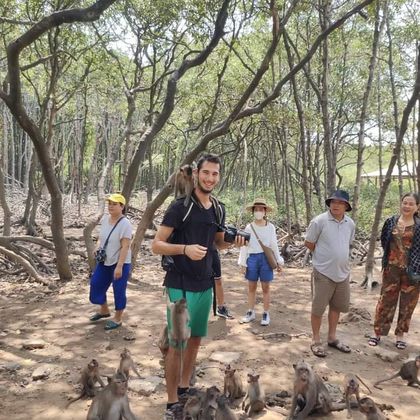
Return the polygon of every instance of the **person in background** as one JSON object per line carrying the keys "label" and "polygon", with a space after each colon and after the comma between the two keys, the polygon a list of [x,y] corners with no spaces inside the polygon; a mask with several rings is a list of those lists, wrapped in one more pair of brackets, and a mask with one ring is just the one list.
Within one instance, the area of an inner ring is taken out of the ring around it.
{"label": "person in background", "polygon": [[385,221],[381,234],[381,244],[384,251],[382,261],[383,272],[381,293],[376,307],[374,325],[374,334],[368,341],[369,345],[376,346],[380,343],[381,337],[388,335],[394,316],[399,301],[398,318],[395,332],[396,340],[395,345],[397,349],[402,350],[408,347],[403,334],[408,332],[412,315],[419,299],[419,276],[411,280],[407,272],[420,273],[420,222],[417,215],[419,203],[419,196],[414,193],[407,193],[402,197],[399,214],[392,216]]}
{"label": "person in background", "polygon": [[349,194],[343,190],[336,190],[324,201],[329,210],[317,216],[311,221],[306,233],[305,245],[312,253],[313,272],[312,277],[312,307],[311,314],[312,336],[311,350],[317,357],[325,357],[326,353],[320,338],[320,329],[323,315],[327,306],[329,306],[328,317],[328,334],[327,343],[329,347],[334,348],[347,354],[351,351],[350,347],[336,338],[336,330],[341,312],[348,312],[350,301],[350,248],[354,238],[355,230],[355,225],[352,219],[345,214],[352,209],[349,200]]}
{"label": "person in background", "polygon": [[221,264],[220,256],[218,250],[214,248],[213,253],[213,269],[215,288],[215,294],[217,307],[216,308],[216,315],[223,318],[230,319],[235,318],[231,314],[225,302],[224,297],[224,290],[222,281]]}
{"label": "person in background", "polygon": [[126,201],[123,195],[115,193],[110,195],[107,199],[108,207],[108,214],[102,217],[99,238],[97,249],[103,248],[106,242],[105,250],[106,256],[104,262],[98,262],[92,275],[90,285],[90,301],[91,303],[100,305],[99,311],[90,317],[90,321],[95,322],[103,318],[108,318],[111,316],[107,301],[106,292],[112,284],[114,293],[115,313],[114,318],[106,322],[105,326],[105,330],[112,330],[121,326],[123,314],[127,301],[126,293],[128,280],[131,267],[131,251],[130,247],[132,236],[132,225],[125,216],[126,208]]}
{"label": "person in background", "polygon": [[248,245],[241,247],[238,263],[242,268],[242,272],[245,272],[245,277],[248,281],[248,309],[241,322],[248,323],[256,319],[255,308],[256,295],[258,280],[260,280],[263,294],[263,310],[261,325],[266,326],[270,325],[270,317],[269,313],[270,303],[270,285],[274,277],[274,273],[260,244],[259,240],[266,246],[270,247],[274,253],[277,261],[277,272],[281,273],[284,261],[280,254],[277,242],[275,226],[267,220],[267,212],[272,210],[263,198],[258,198],[253,203],[246,207],[246,210],[251,211],[253,215],[254,221],[246,226],[245,231],[251,235]]}

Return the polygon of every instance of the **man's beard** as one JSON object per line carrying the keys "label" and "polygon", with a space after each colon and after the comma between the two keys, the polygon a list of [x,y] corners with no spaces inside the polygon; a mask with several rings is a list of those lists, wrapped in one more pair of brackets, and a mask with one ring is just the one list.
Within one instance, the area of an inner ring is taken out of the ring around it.
{"label": "man's beard", "polygon": [[202,193],[207,194],[211,194],[211,192],[212,192],[214,188],[209,189],[211,190],[204,188],[201,184],[199,180],[197,182],[197,187]]}

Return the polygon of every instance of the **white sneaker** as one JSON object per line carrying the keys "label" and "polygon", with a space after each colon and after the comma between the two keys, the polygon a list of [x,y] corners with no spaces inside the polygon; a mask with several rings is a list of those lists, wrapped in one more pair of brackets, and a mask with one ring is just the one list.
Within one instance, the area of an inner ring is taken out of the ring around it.
{"label": "white sneaker", "polygon": [[255,311],[253,310],[248,310],[246,314],[242,319],[242,323],[248,323],[256,319]]}
{"label": "white sneaker", "polygon": [[270,317],[268,312],[263,312],[262,320],[261,321],[261,325],[264,326],[268,326],[270,323]]}

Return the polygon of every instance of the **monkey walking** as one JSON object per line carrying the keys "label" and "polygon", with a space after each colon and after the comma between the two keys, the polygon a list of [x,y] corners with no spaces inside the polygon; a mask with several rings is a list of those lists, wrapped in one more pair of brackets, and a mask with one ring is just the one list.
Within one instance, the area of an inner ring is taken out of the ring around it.
{"label": "monkey walking", "polygon": [[128,380],[129,379],[130,369],[132,369],[140,379],[142,378],[137,369],[131,356],[131,355],[130,351],[126,348],[125,347],[123,351],[120,355],[121,359],[120,362],[119,367],[116,371],[123,373],[127,379]]}
{"label": "monkey walking", "polygon": [[127,379],[123,373],[117,372],[110,380],[107,386],[94,398],[87,415],[87,420],[140,420],[133,413],[130,408],[127,393]]}
{"label": "monkey walking", "polygon": [[[319,411],[323,414],[329,414],[332,410],[332,402],[331,397],[321,378],[320,378],[306,362],[301,361],[294,365],[293,366],[295,371],[294,388],[292,403],[292,405],[289,416],[290,419],[302,420],[306,418],[309,414],[315,410]],[[304,408],[298,409],[303,406]]]}
{"label": "monkey walking", "polygon": [[406,381],[408,386],[416,387],[420,386],[420,382],[418,376],[420,372],[420,354],[413,360],[411,360],[404,363],[403,364],[398,372],[391,376],[387,378],[378,381],[373,385],[378,389],[382,390],[382,388],[378,387],[379,384],[393,379],[399,377]]}
{"label": "monkey walking", "polygon": [[102,387],[106,387],[104,383],[100,377],[99,372],[99,365],[96,359],[92,359],[88,364],[82,371],[80,381],[79,381],[82,385],[82,389],[80,395],[72,399],[67,403],[66,408],[76,401],[84,397],[90,397],[90,398],[95,396],[95,390],[94,388],[97,381]]}
{"label": "monkey walking", "polygon": [[243,397],[244,393],[243,392],[243,387],[241,379],[239,375],[236,370],[231,368],[230,364],[227,364],[225,368],[224,387],[224,392],[223,390],[224,395],[232,400]]}
{"label": "monkey walking", "polygon": [[180,167],[176,173],[175,178],[175,189],[174,193],[176,198],[185,195],[184,206],[187,207],[191,199],[191,195],[193,191],[194,187],[193,170],[193,166],[188,164],[187,164]]}
{"label": "monkey walking", "polygon": [[372,399],[368,397],[365,397],[359,400],[359,409],[361,413],[365,414],[366,418],[366,420],[386,420],[386,417],[376,405]]}

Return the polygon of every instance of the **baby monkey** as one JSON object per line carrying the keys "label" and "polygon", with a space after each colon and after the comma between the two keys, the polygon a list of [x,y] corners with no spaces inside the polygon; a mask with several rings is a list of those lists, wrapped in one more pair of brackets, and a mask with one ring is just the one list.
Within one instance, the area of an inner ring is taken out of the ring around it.
{"label": "baby monkey", "polygon": [[361,413],[365,414],[366,418],[366,420],[386,420],[385,416],[376,405],[372,399],[368,397],[365,397],[359,400],[359,409]]}
{"label": "baby monkey", "polygon": [[379,384],[393,379],[399,376],[406,381],[408,386],[416,387],[420,386],[420,382],[418,378],[420,371],[420,354],[413,360],[411,360],[404,363],[403,364],[398,372],[391,376],[387,378],[378,381],[373,385],[377,388],[382,390],[382,388],[378,387]]}
{"label": "baby monkey", "polygon": [[350,403],[351,396],[354,394],[359,404],[360,398],[359,382],[354,374],[347,374],[344,379],[344,395],[346,403],[347,409],[347,418],[352,418]]}
{"label": "baby monkey", "polygon": [[121,358],[119,367],[116,371],[123,373],[127,379],[128,380],[129,379],[130,369],[132,369],[141,380],[141,377],[135,365],[130,352],[127,348],[124,348],[123,352],[120,354]]}
{"label": "baby monkey", "polygon": [[184,206],[187,207],[191,199],[191,195],[193,191],[194,187],[193,170],[193,166],[188,164],[187,164],[180,167],[176,173],[175,178],[175,198],[185,195]]}
{"label": "baby monkey", "polygon": [[95,390],[94,388],[97,381],[102,387],[106,387],[104,383],[100,377],[99,372],[99,365],[96,359],[92,359],[88,364],[82,371],[80,381],[79,381],[82,385],[82,389],[80,395],[77,397],[72,399],[67,403],[66,408],[71,404],[80,399],[84,397],[90,397],[90,398],[95,396]]}

